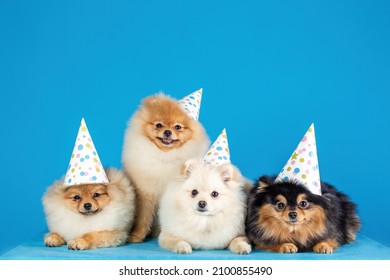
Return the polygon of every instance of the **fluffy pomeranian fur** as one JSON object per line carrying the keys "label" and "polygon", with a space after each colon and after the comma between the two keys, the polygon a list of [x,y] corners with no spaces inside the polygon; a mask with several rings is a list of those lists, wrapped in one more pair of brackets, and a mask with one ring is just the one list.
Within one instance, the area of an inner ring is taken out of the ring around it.
{"label": "fluffy pomeranian fur", "polygon": [[145,98],[139,108],[130,119],[125,135],[122,157],[123,168],[134,184],[136,191],[138,206],[135,224],[129,237],[129,242],[143,242],[147,236],[157,237],[159,231],[156,225],[156,215],[159,200],[166,186],[179,175],[182,164],[189,158],[202,157],[207,151],[210,141],[201,123],[190,118],[174,99],[161,93],[156,95]]}
{"label": "fluffy pomeranian fur", "polygon": [[184,166],[181,178],[169,185],[161,200],[159,211],[159,216],[161,231],[158,241],[160,246],[179,254],[187,254],[192,253],[192,249],[224,249],[228,248],[233,252],[239,254],[247,254],[251,252],[251,245],[245,236],[246,194],[243,187],[245,180],[238,169],[231,164],[215,165],[201,163],[196,160],[187,160]]}
{"label": "fluffy pomeranian fur", "polygon": [[122,171],[111,168],[106,170],[106,173],[110,183],[106,185],[99,184],[67,186],[63,186],[63,180],[56,181],[53,185],[48,188],[42,199],[47,222],[50,232],[45,236],[44,241],[45,245],[51,247],[55,247],[67,244],[68,249],[77,250],[83,250],[101,247],[112,247],[121,245],[127,242],[128,233],[134,221],[135,203],[135,194],[134,189],[127,177]]}
{"label": "fluffy pomeranian fur", "polygon": [[275,177],[263,176],[257,180],[248,200],[248,214],[246,222],[246,233],[257,249],[272,251],[282,253],[295,253],[301,251],[312,251],[319,253],[330,254],[341,245],[354,241],[356,234],[360,227],[360,220],[356,213],[356,205],[344,194],[338,191],[331,185],[321,182],[322,196],[313,194],[302,184],[295,182],[275,182]]}

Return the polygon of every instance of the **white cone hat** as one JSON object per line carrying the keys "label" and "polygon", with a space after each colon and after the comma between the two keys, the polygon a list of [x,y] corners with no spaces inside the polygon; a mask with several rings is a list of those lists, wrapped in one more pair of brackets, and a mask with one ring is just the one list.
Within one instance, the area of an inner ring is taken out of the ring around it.
{"label": "white cone hat", "polygon": [[75,143],[73,151],[68,168],[64,181],[64,185],[67,186],[85,184],[108,184],[109,182],[103,167],[100,161],[100,159],[89,132],[83,117],[81,122],[77,137]]}
{"label": "white cone hat", "polygon": [[297,181],[301,183],[307,187],[313,194],[321,195],[321,188],[319,168],[316,144],[315,132],[314,128],[314,124],[311,125],[293,153],[278,176],[277,175],[276,181]]}
{"label": "white cone hat", "polygon": [[230,153],[229,149],[227,136],[226,131],[226,129],[223,129],[223,130],[215,141],[212,145],[209,150],[206,154],[204,158],[204,163],[217,164],[230,163]]}
{"label": "white cone hat", "polygon": [[199,112],[201,104],[202,94],[202,89],[200,89],[186,96],[178,101],[179,105],[183,108],[188,115],[190,117],[195,120],[198,120],[199,116]]}

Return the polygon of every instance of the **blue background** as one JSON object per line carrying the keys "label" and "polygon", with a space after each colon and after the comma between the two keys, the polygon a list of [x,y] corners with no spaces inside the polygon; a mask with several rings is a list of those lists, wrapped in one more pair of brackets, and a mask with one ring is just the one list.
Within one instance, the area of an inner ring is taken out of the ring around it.
{"label": "blue background", "polygon": [[121,151],[126,123],[143,97],[162,90],[177,99],[203,87],[203,96],[200,119],[213,141],[226,126],[233,161],[249,179],[254,179],[260,175],[278,173],[312,122],[315,123],[321,178],[349,195],[357,204],[363,224],[361,232],[390,247],[390,221],[388,211],[390,188],[389,182],[390,58],[390,6],[387,1],[119,1],[13,1],[0,1],[0,100],[1,154],[0,253],[45,231],[46,227],[40,198],[48,186],[65,173],[81,118],[85,118],[101,159],[106,166],[121,167]]}

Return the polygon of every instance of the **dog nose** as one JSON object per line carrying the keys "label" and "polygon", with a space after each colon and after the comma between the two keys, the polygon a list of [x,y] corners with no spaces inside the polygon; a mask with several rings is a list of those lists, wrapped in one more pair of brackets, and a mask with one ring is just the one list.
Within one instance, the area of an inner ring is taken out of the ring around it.
{"label": "dog nose", "polygon": [[172,131],[170,130],[165,130],[164,133],[165,138],[166,137],[170,137],[172,135]]}
{"label": "dog nose", "polygon": [[92,204],[90,203],[85,203],[84,206],[85,211],[86,210],[90,210],[92,206]]}
{"label": "dog nose", "polygon": [[297,218],[297,212],[289,212],[288,217],[289,215],[289,218],[293,220]]}
{"label": "dog nose", "polygon": [[200,201],[199,200],[198,205],[200,208],[205,208],[207,204],[207,202],[205,201]]}

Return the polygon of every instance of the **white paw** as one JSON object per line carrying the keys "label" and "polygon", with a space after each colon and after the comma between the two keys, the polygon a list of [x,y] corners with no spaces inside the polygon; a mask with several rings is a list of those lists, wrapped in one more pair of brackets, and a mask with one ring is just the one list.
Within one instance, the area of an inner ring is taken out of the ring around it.
{"label": "white paw", "polygon": [[244,241],[240,242],[238,242],[232,246],[230,246],[230,250],[234,253],[243,255],[245,254],[249,254],[252,250],[251,245]]}
{"label": "white paw", "polygon": [[179,254],[188,254],[192,253],[192,249],[190,244],[184,241],[181,241],[177,243],[173,249],[173,252]]}
{"label": "white paw", "polygon": [[67,244],[69,250],[85,250],[90,248],[89,244],[85,239],[81,238],[76,238],[76,239],[69,241]]}

